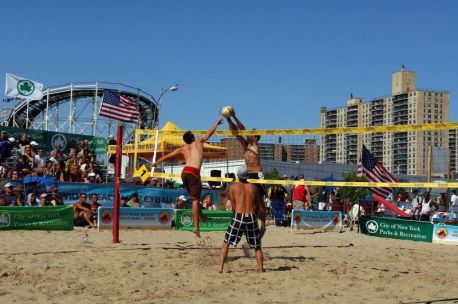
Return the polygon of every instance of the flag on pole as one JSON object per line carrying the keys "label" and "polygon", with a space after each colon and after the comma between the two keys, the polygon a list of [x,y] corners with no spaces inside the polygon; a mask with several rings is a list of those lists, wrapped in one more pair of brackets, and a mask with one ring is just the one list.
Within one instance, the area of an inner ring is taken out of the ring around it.
{"label": "flag on pole", "polygon": [[5,96],[21,98],[32,100],[40,100],[43,96],[43,84],[27,79],[7,73],[6,74]]}
{"label": "flag on pole", "polygon": [[137,123],[140,115],[138,105],[135,100],[131,97],[126,95],[121,94],[121,95],[114,91],[108,90],[104,90],[100,112],[100,115],[116,120],[120,121],[125,122]]}
{"label": "flag on pole", "polygon": [[[362,161],[358,167],[357,173],[359,177],[362,171],[363,172],[371,182],[398,182],[398,180],[385,168],[381,162],[377,161],[367,148],[363,144],[362,157]],[[393,190],[392,188],[372,187],[371,190],[372,193],[382,196],[384,198],[388,196]]]}

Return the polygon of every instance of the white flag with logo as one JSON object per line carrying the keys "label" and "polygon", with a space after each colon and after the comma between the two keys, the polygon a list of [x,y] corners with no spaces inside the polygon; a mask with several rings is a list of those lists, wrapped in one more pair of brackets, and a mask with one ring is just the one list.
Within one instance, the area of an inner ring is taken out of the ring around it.
{"label": "white flag with logo", "polygon": [[17,97],[26,99],[37,100],[41,99],[43,95],[43,84],[30,80],[20,77],[7,73],[6,77],[5,96],[13,97]]}

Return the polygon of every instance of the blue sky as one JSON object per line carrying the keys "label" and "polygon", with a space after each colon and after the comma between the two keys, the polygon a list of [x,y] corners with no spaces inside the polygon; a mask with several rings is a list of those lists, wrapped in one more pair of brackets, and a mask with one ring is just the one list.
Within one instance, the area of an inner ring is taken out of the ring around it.
{"label": "blue sky", "polygon": [[187,1],[162,0],[152,1],[42,1],[12,1],[2,4],[0,60],[0,73],[8,72],[35,80],[51,86],[72,81],[88,81],[95,80],[119,82],[139,87],[157,97],[161,90],[177,82],[180,87],[179,91],[164,96],[161,123],[171,120],[184,129],[206,129],[215,121],[219,107],[227,104],[234,105],[240,118],[250,128],[266,129],[319,127],[320,106],[332,108],[343,106],[350,93],[367,99],[389,95],[391,91],[391,74],[403,65],[417,73],[417,87],[450,91],[450,121],[458,121],[455,97],[458,86],[458,33],[457,2],[451,1]]}

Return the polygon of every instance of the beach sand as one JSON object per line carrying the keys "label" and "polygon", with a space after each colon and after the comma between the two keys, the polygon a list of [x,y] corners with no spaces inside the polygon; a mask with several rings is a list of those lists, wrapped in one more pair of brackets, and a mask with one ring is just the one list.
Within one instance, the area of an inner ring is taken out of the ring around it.
{"label": "beach sand", "polygon": [[9,231],[1,233],[0,246],[0,303],[236,303],[397,303],[458,298],[458,292],[455,288],[458,281],[458,271],[457,267],[458,247],[372,237],[348,231],[340,232],[295,231],[292,235],[288,228],[268,226],[263,242],[266,272],[258,275],[253,251],[248,248],[243,238],[237,249],[231,249],[224,273],[218,273],[218,260],[224,232],[203,233],[203,237],[199,239],[189,232],[148,230],[120,230],[121,244],[112,244],[112,235],[110,230],[99,231],[89,229],[89,242],[85,243],[82,237],[83,229],[66,232],[26,231]]}

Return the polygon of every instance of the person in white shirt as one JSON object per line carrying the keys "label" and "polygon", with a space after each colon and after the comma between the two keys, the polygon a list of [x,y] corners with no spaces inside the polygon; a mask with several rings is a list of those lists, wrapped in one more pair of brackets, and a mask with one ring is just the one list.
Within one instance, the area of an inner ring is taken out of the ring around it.
{"label": "person in white shirt", "polygon": [[37,152],[37,154],[35,154],[34,161],[36,167],[40,167],[44,166],[46,159],[43,155],[43,150],[41,149],[40,148]]}
{"label": "person in white shirt", "polygon": [[430,221],[430,217],[435,210],[438,210],[439,206],[435,201],[430,198],[430,193],[425,191],[425,195],[423,200],[421,204],[417,207],[420,211],[420,216],[419,220],[422,221]]}
{"label": "person in white shirt", "polygon": [[412,192],[413,198],[412,196],[411,204],[412,216],[414,220],[418,220],[418,208],[417,208],[421,203],[422,199],[418,194],[418,190],[414,189]]}
{"label": "person in white shirt", "polygon": [[455,213],[455,206],[458,206],[458,197],[456,193],[456,190],[452,190],[451,192],[452,194],[449,208],[449,212],[451,213]]}

